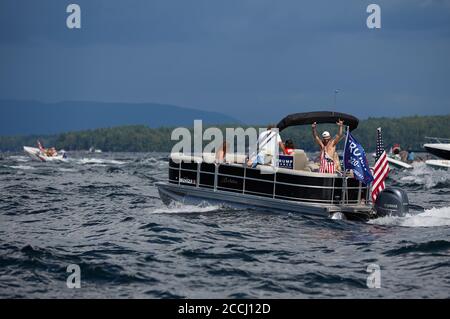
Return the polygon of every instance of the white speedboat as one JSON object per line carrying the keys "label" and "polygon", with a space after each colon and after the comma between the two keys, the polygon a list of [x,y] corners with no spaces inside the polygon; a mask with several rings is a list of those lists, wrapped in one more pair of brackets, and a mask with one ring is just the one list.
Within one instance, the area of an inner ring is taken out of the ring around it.
{"label": "white speedboat", "polygon": [[[249,206],[272,210],[281,210],[303,214],[312,214],[332,217],[336,214],[344,215],[348,219],[366,220],[390,214],[399,215],[407,213],[409,208],[407,195],[402,189],[389,187],[380,193],[374,206],[370,201],[370,186],[364,185],[354,178],[337,173],[328,174],[312,171],[310,163],[304,151],[296,149],[293,155],[284,155],[283,160],[290,156],[291,168],[275,168],[261,164],[254,168],[246,166],[248,155],[228,154],[232,158],[225,163],[213,162],[214,154],[205,153],[196,155],[188,154],[172,153],[169,158],[168,181],[156,183],[162,201],[167,204],[174,201],[189,204],[198,204],[207,203],[233,207]],[[350,115],[336,112],[312,112],[291,114],[278,123],[277,128],[281,131],[288,127],[318,123],[336,123],[340,118],[352,130],[358,126],[358,119]]]}
{"label": "white speedboat", "polygon": [[26,153],[34,160],[44,162],[49,162],[56,161],[54,162],[62,161],[66,161],[67,159],[66,153],[64,151],[60,151],[57,155],[53,156],[48,156],[42,152],[39,148],[24,146],[23,148],[25,152]]}
{"label": "white speedboat", "polygon": [[440,138],[426,137],[427,139],[434,140],[434,142],[432,143],[427,143],[422,146],[426,149],[426,151],[435,156],[445,160],[450,160],[450,139]]}
{"label": "white speedboat", "polygon": [[429,159],[431,160],[426,160],[425,163],[427,166],[438,169],[450,169],[450,160],[434,159]]}
{"label": "white speedboat", "polygon": [[426,139],[432,140],[434,143],[427,143],[422,146],[427,150],[427,152],[440,158],[438,159],[430,159],[425,161],[427,166],[439,169],[450,169],[450,139],[430,137],[426,137]]}
{"label": "white speedboat", "polygon": [[389,156],[387,156],[387,160],[391,168],[408,169],[412,169],[413,167],[413,166],[407,163]]}
{"label": "white speedboat", "polygon": [[[391,169],[413,169],[413,166],[401,160],[394,158],[391,154],[387,154],[387,160]],[[371,155],[375,158],[376,156],[375,152]]]}

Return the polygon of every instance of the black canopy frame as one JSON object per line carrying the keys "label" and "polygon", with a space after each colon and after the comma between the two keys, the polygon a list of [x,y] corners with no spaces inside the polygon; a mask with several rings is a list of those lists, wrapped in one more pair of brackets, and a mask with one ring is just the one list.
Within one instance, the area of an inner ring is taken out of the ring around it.
{"label": "black canopy frame", "polygon": [[[318,112],[313,112],[295,113],[287,116],[280,121],[277,125],[278,131],[280,132],[285,129],[292,126],[304,125],[313,124],[315,121],[317,124],[328,123],[336,123],[340,120],[342,120],[344,125],[349,127],[350,132],[351,131],[357,128],[359,121],[356,117],[348,114],[338,112],[326,111],[316,111]],[[271,135],[269,133],[264,140],[260,142],[259,148],[260,148],[269,142],[270,139],[266,139]],[[253,151],[252,157],[255,153]],[[248,156],[249,159],[251,156]]]}
{"label": "black canopy frame", "polygon": [[277,127],[280,132],[285,129],[292,126],[313,124],[315,121],[319,124],[326,123],[335,123],[339,120],[343,121],[345,126],[348,126],[351,131],[357,128],[359,121],[356,117],[348,114],[338,112],[324,111],[316,112],[295,113],[287,116],[280,121],[277,125]]}

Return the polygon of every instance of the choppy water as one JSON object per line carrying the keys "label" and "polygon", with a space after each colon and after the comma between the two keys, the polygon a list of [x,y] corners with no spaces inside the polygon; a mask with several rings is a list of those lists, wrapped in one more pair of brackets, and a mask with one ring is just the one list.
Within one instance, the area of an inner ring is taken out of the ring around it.
{"label": "choppy water", "polygon": [[[426,212],[401,218],[387,217],[364,224],[278,212],[265,212],[254,210],[233,210],[212,206],[201,207],[183,206],[164,207],[153,184],[167,177],[166,154],[95,154],[71,153],[69,163],[37,163],[19,154],[0,154],[0,298],[18,297],[97,298],[104,297],[137,298],[184,297],[190,298],[241,297],[295,298],[328,297],[355,298],[402,297],[450,297],[450,172],[436,171],[419,164],[413,172],[393,173],[388,183],[403,187],[408,191],[411,202],[424,206]],[[366,283],[368,265],[373,263],[381,266],[381,289],[368,289]],[[81,270],[81,289],[69,289],[66,285],[68,264],[78,264]]]}

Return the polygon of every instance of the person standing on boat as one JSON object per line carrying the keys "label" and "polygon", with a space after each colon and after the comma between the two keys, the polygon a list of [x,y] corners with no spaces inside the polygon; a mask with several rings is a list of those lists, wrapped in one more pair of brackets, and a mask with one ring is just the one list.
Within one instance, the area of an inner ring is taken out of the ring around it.
{"label": "person standing on boat", "polygon": [[46,155],[44,156],[52,157],[57,155],[57,152],[55,148],[54,147],[50,148],[47,149],[43,147],[40,141],[38,139],[37,143],[38,147],[42,154]]}
{"label": "person standing on boat", "polygon": [[276,130],[273,125],[269,125],[266,131],[262,132],[259,136],[258,141],[258,153],[254,159],[249,161],[248,165],[254,168],[259,164],[264,165],[269,165],[276,166],[277,160],[278,160],[277,156],[279,152],[280,147],[285,155],[286,154],[286,150],[279,133],[277,128]]}
{"label": "person standing on boat", "polygon": [[339,120],[336,124],[340,127],[337,135],[332,140],[329,131],[324,131],[322,134],[322,139],[320,139],[317,133],[317,124],[315,121],[312,125],[312,131],[313,137],[315,141],[320,147],[321,151],[320,156],[320,165],[319,172],[324,173],[334,173],[337,171],[341,171],[341,168],[338,154],[336,151],[336,146],[343,137],[343,121]]}

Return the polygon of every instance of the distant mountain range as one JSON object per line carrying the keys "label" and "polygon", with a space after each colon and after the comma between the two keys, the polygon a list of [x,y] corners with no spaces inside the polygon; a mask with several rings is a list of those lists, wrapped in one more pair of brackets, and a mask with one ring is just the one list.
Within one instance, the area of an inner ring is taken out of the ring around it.
{"label": "distant mountain range", "polygon": [[201,119],[206,124],[226,124],[241,123],[241,121],[229,116],[216,112],[210,112],[170,105],[151,103],[109,103],[76,101],[70,102],[44,103],[33,101],[0,100],[0,135],[56,134],[63,132],[76,131],[127,125],[145,125],[153,128],[162,127],[186,126],[191,127],[195,119]]}

